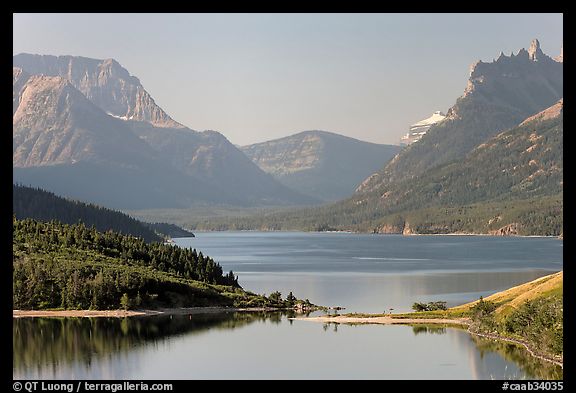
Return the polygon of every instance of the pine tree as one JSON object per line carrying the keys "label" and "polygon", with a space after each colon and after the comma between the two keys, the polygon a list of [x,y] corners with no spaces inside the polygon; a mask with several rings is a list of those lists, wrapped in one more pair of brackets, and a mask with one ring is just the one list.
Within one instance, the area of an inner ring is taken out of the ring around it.
{"label": "pine tree", "polygon": [[293,294],[294,293],[290,292],[289,293],[286,299],[287,305],[289,307],[293,307],[297,299]]}
{"label": "pine tree", "polygon": [[130,308],[130,300],[127,293],[124,293],[121,298],[120,301],[120,305],[122,309],[127,310]]}

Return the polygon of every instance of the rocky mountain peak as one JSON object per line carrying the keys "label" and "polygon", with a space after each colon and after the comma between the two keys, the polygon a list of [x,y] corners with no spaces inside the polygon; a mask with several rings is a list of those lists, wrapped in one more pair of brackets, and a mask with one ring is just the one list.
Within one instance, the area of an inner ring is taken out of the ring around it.
{"label": "rocky mountain peak", "polygon": [[560,55],[554,58],[554,60],[558,62],[563,63],[563,46],[562,44],[560,51]]}
{"label": "rocky mountain peak", "polygon": [[411,145],[403,150],[380,171],[378,176],[367,182],[360,192],[368,192],[387,185],[395,181],[414,177],[420,175],[429,168],[462,157],[479,144],[501,131],[517,125],[525,119],[556,103],[563,95],[563,64],[554,60],[541,51],[539,41],[533,40],[529,51],[523,48],[515,55],[506,56],[501,52],[497,60],[490,62],[477,61],[470,67],[470,76],[464,93],[448,111],[446,119],[431,128],[418,143]]}
{"label": "rocky mountain peak", "polygon": [[20,93],[19,105],[17,109],[13,114],[13,122],[17,123],[24,119],[28,120],[33,117],[38,118],[38,113],[42,113],[42,117],[47,121],[51,120],[66,111],[72,96],[75,98],[85,99],[66,79],[56,76],[34,75],[28,78]]}
{"label": "rocky mountain peak", "polygon": [[538,61],[544,54],[540,48],[540,44],[538,40],[539,39],[533,39],[530,46],[528,50],[529,59],[533,61]]}
{"label": "rocky mountain peak", "polygon": [[[496,84],[514,84],[515,80],[523,79],[523,75],[534,74],[554,74],[561,73],[561,66],[541,50],[539,41],[534,38],[528,50],[521,48],[516,55],[512,54],[507,57],[502,51],[497,59],[489,63],[478,61],[474,63],[470,66],[470,76],[463,97],[466,97],[474,93],[479,89],[483,91],[480,96],[486,95],[487,91],[497,88]],[[457,118],[457,113],[452,110],[449,113],[449,118]],[[550,85],[546,82],[544,88],[549,89]]]}
{"label": "rocky mountain peak", "polygon": [[16,82],[19,78],[21,74],[22,76],[23,71],[22,68],[18,67],[13,67],[13,82]]}
{"label": "rocky mountain peak", "polygon": [[92,102],[110,115],[123,120],[130,120],[146,122],[158,127],[183,128],[185,127],[175,121],[158,106],[141,84],[138,78],[133,76],[115,60],[110,58],[102,60],[75,56],[57,56],[20,54],[13,57],[13,65],[21,68],[31,74],[53,76],[57,76],[65,78]]}

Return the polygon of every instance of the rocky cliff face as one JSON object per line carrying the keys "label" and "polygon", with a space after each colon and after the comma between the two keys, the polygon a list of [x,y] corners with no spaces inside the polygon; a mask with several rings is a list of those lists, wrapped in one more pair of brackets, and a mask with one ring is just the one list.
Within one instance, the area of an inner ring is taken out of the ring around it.
{"label": "rocky cliff face", "polygon": [[475,147],[494,135],[518,124],[528,117],[552,105],[563,97],[563,64],[552,59],[541,51],[538,41],[534,40],[528,50],[522,49],[515,55],[506,56],[502,54],[492,63],[477,62],[472,65],[468,84],[463,95],[457,99],[456,104],[448,111],[446,120],[432,127],[420,141],[408,147],[361,188],[357,192],[369,192],[384,188],[390,183],[415,177],[436,166],[463,157]]}
{"label": "rocky cliff face", "polygon": [[[25,169],[16,171],[20,177],[59,193],[58,189],[51,187],[50,179],[62,186],[67,175],[79,179],[95,173],[102,177],[100,186],[103,190],[113,187],[109,180],[115,178],[125,191],[118,199],[98,200],[103,206],[120,207],[117,201],[122,200],[121,208],[133,208],[149,206],[138,202],[145,200],[147,195],[154,195],[154,207],[161,207],[163,198],[171,206],[186,206],[192,203],[222,203],[239,205],[278,204],[300,204],[315,203],[316,199],[304,196],[286,187],[261,170],[223,136],[215,131],[197,132],[185,127],[171,119],[154,101],[144,89],[137,78],[131,75],[114,60],[100,60],[68,56],[45,56],[21,54],[14,57],[13,82],[13,167]],[[97,192],[87,184],[84,195],[75,197],[89,201]],[[129,183],[139,192],[125,190]],[[86,168],[87,163],[107,166]],[[127,169],[141,171],[137,174],[126,173]],[[75,190],[67,186],[68,195]],[[174,191],[172,196],[164,195],[170,190]]]}
{"label": "rocky cliff face", "polygon": [[126,120],[145,121],[157,127],[164,127],[183,128],[183,126],[172,119],[157,105],[143,87],[138,79],[132,75],[115,60],[111,59],[100,60],[73,56],[59,56],[20,54],[13,57],[13,65],[21,68],[30,74],[36,74],[50,76],[58,76],[67,80],[91,101],[110,115]]}
{"label": "rocky cliff face", "polygon": [[242,151],[263,170],[272,175],[281,182],[286,185],[307,194],[323,200],[338,200],[351,195],[362,180],[381,167],[400,151],[401,147],[392,145],[382,145],[365,142],[325,131],[307,131],[279,139],[242,147]]}
{"label": "rocky cliff face", "polygon": [[17,67],[13,67],[13,114],[15,113],[19,105],[21,97],[22,91],[30,75],[22,70],[22,69]]}
{"label": "rocky cliff face", "polygon": [[25,78],[18,78],[14,84],[14,92],[18,91],[18,103],[13,115],[13,167],[29,167],[75,163],[80,161],[105,162],[125,166],[138,166],[140,161],[154,156],[153,150],[134,135],[123,123],[108,116],[88,100],[64,78],[51,76],[34,75],[27,78],[25,83],[21,83]]}
{"label": "rocky cliff face", "polygon": [[520,224],[516,223],[512,223],[496,230],[493,230],[489,232],[490,235],[499,236],[510,236],[517,235],[519,234],[522,227]]}

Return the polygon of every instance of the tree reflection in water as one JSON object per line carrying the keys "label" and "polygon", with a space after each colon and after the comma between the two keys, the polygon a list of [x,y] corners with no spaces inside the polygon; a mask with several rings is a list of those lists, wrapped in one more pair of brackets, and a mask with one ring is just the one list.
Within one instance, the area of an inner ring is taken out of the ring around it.
{"label": "tree reflection in water", "polygon": [[514,363],[519,367],[532,379],[548,379],[559,380],[563,379],[563,371],[562,367],[546,361],[537,358],[531,355],[525,348],[515,344],[498,340],[494,340],[471,335],[471,340],[473,341],[480,352],[481,358],[486,353],[495,352],[499,354],[505,359]]}
{"label": "tree reflection in water", "polygon": [[[470,338],[480,353],[482,359],[487,353],[497,353],[506,360],[514,363],[532,379],[551,380],[563,379],[563,369],[555,364],[538,359],[533,356],[524,348],[515,344],[498,340],[489,339],[470,334]],[[414,335],[425,334],[445,334],[448,327],[464,330],[461,326],[455,325],[428,325],[412,325]]]}
{"label": "tree reflection in water", "polygon": [[224,312],[200,314],[117,318],[13,318],[13,370],[23,370],[42,366],[76,362],[82,362],[88,365],[98,358],[118,353],[132,351],[134,347],[162,340],[167,337],[186,334],[200,334],[211,329],[231,330],[259,321],[269,321],[275,324],[280,323],[283,315],[294,316],[293,313],[276,312]]}

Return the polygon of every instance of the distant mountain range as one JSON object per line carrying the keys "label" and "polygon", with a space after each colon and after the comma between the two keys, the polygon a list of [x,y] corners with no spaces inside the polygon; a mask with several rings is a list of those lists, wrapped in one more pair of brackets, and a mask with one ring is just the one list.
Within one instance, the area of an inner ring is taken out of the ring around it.
{"label": "distant mountain range", "polygon": [[164,207],[187,207],[193,204],[227,204],[243,206],[309,204],[318,201],[286,187],[264,172],[222,135],[214,131],[196,132],[174,121],[158,106],[136,78],[112,59],[100,60],[81,57],[20,54],[13,57],[13,161],[15,181],[42,187],[60,194],[116,208],[133,209]]}
{"label": "distant mountain range", "polygon": [[[436,233],[559,234],[563,232],[563,55],[552,58],[543,53],[535,39],[529,47],[509,56],[502,54],[490,64],[479,61],[472,65],[467,87],[449,110],[445,119],[432,126],[420,140],[401,150],[397,146],[375,145],[323,131],[307,131],[280,139],[237,148],[215,131],[195,132],[177,123],[158,107],[136,79],[114,61],[52,56],[19,55],[14,57],[13,86],[13,157],[15,178],[25,184],[31,183],[88,201],[105,201],[104,205],[135,209],[149,207],[187,207],[195,203],[215,203],[244,206],[306,204],[349,197],[333,204],[300,210],[235,219],[233,225],[246,229],[337,229],[392,233]],[[227,228],[223,217],[209,222],[220,229]]]}
{"label": "distant mountain range", "polygon": [[[479,233],[541,235],[558,235],[563,233],[563,70],[562,56],[553,60],[541,51],[538,41],[534,40],[528,50],[522,49],[516,54],[502,55],[491,63],[477,62],[472,66],[468,85],[464,93],[449,110],[445,119],[429,129],[422,139],[405,148],[383,167],[365,179],[350,198],[325,206],[234,221],[234,225],[246,228],[349,230],[388,233]],[[223,223],[217,220],[212,223],[222,229]]]}
{"label": "distant mountain range", "polygon": [[274,140],[241,147],[242,151],[265,172],[269,173],[285,185],[313,197],[326,201],[333,201],[345,198],[350,196],[362,180],[382,167],[400,151],[401,147],[393,145],[383,145],[365,142],[326,131],[305,131],[290,136]]}

